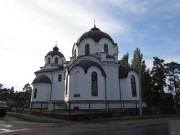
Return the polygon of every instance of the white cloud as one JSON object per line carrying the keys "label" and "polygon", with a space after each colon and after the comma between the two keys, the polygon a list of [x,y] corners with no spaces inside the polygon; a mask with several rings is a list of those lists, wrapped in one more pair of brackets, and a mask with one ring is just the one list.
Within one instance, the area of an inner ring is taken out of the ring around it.
{"label": "white cloud", "polygon": [[[96,25],[103,31],[111,35],[113,39],[117,39],[115,42],[123,35],[130,44],[127,45],[129,46],[136,43],[136,38],[134,41],[131,29],[125,21],[131,21],[131,18],[124,20],[119,17],[115,12],[122,12],[123,15],[129,15],[125,13],[128,13],[136,15],[141,15],[146,13],[150,13],[153,8],[157,9],[158,5],[154,4],[159,2],[154,1],[134,0],[129,1],[125,0],[62,0],[5,0],[0,2],[0,60],[3,65],[0,71],[0,84],[2,80],[5,83],[16,84],[24,86],[25,83],[31,83],[34,78],[34,72],[44,65],[44,56],[50,51],[51,51],[57,40],[60,51],[65,55],[67,61],[71,55],[71,50],[73,45],[83,33],[90,30],[94,24],[94,19],[96,19]],[[171,3],[169,8],[165,2],[164,3],[159,10],[164,12],[168,10],[171,11],[177,9],[179,6]],[[123,46],[123,43],[119,48],[120,51]],[[118,8],[111,8],[114,7]]]}
{"label": "white cloud", "polygon": [[[152,15],[166,13],[165,15],[167,16],[168,13],[175,13],[175,14],[180,12],[180,1],[178,0],[165,0],[167,1],[161,0],[107,0],[109,3],[115,7],[119,8],[121,11],[129,13],[136,15],[148,15],[154,14]],[[177,12],[174,12],[175,11]]]}
{"label": "white cloud", "polygon": [[166,63],[175,62],[180,63],[180,56],[174,57],[176,56],[172,57],[168,57],[164,58],[165,62]]}
{"label": "white cloud", "polygon": [[[56,41],[58,41],[58,46],[60,50],[65,56],[68,61],[71,54],[71,49],[73,45],[83,33],[89,30],[93,27],[94,19],[96,19],[96,25],[102,30],[108,33],[113,34],[118,34],[125,31],[121,24],[118,20],[111,17],[107,11],[99,5],[97,1],[88,2],[89,1],[75,1],[39,0],[8,0],[6,1],[1,1],[0,4],[0,54],[1,54],[0,61],[5,65],[1,68],[0,75],[0,81],[7,84],[8,83],[13,85],[15,84],[19,85],[24,86],[25,83],[31,83],[34,78],[34,72],[44,65],[44,57],[48,51],[51,51]],[[94,2],[98,5],[94,6]],[[4,59],[3,56],[7,56]]]}
{"label": "white cloud", "polygon": [[108,2],[114,6],[119,8],[120,9],[125,12],[130,12],[137,15],[137,14],[141,14],[147,11],[150,3],[152,3],[152,0],[151,2],[149,1],[145,1],[133,0],[129,1],[125,0],[108,0]]}

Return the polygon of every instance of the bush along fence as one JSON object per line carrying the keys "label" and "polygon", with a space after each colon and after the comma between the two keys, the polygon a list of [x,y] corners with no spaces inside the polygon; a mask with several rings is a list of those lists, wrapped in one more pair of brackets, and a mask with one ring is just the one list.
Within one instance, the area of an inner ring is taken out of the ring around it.
{"label": "bush along fence", "polygon": [[[132,100],[126,101],[122,101],[106,100],[108,101],[102,100],[78,100],[80,101],[74,100],[76,101],[66,101],[68,102],[62,101],[50,101],[46,102],[42,101],[35,102],[23,102],[21,105],[20,103],[16,104],[21,106],[16,106],[16,111],[18,111],[36,114],[37,115],[51,117],[63,119],[72,120],[90,119],[106,117],[117,116],[138,115],[139,113],[139,101],[134,100],[133,102]],[[147,108],[145,103],[142,103],[143,110],[143,114],[147,115],[148,114],[160,114],[161,112],[159,108],[149,109]],[[163,110],[163,113],[172,113],[171,110]],[[22,105],[24,103],[24,106]]]}
{"label": "bush along fence", "polygon": [[[139,111],[139,101],[116,101],[108,100],[110,101],[98,100],[81,100],[77,101],[68,101],[67,102],[63,101],[59,101],[39,102],[31,102],[30,107],[30,111],[33,113],[59,118],[74,120],[77,119],[90,119],[102,117],[106,117],[124,115],[138,115]],[[143,107],[146,107],[146,104],[143,104]]]}

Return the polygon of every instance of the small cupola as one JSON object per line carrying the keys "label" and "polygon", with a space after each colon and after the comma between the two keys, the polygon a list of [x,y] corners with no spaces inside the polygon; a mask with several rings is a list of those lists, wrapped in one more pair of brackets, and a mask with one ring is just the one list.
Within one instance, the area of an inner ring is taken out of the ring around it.
{"label": "small cupola", "polygon": [[60,52],[58,47],[57,46],[57,42],[54,48],[53,46],[53,50],[47,53],[47,55],[45,57],[45,66],[49,65],[54,66],[59,65],[63,65],[66,60],[65,59],[64,55]]}
{"label": "small cupola", "polygon": [[57,48],[57,44],[54,48],[53,46],[53,50],[47,53],[49,54],[45,55],[47,56],[45,57],[50,56],[54,57],[56,55],[60,57],[61,58],[65,56],[60,52],[58,46]]}
{"label": "small cupola", "polygon": [[57,44],[54,48],[53,46],[53,51],[59,51],[59,47],[58,49]]}

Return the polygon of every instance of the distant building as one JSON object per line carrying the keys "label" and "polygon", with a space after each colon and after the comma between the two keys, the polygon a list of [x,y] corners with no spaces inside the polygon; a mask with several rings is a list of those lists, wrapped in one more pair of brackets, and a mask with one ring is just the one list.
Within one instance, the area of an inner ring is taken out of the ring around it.
{"label": "distant building", "polygon": [[[118,53],[119,53],[117,44],[113,40],[107,33],[103,32],[98,28],[95,25],[91,30],[83,34],[72,47],[72,56],[68,62],[65,58],[56,45],[52,51],[48,52],[45,58],[45,65],[39,70],[35,72],[36,77],[33,82],[33,89],[31,97],[31,102],[38,101],[72,101],[76,100],[80,101],[93,100],[105,100],[120,101],[125,100],[130,101],[135,100],[139,100],[139,77],[137,73],[129,67],[121,65],[118,61]],[[103,108],[103,106],[99,106],[99,108]],[[81,108],[86,108],[82,106]]]}
{"label": "distant building", "polygon": [[31,92],[19,92],[15,95],[14,99],[15,103],[16,111],[22,111],[25,109],[23,108],[29,107],[29,104],[31,100]]}

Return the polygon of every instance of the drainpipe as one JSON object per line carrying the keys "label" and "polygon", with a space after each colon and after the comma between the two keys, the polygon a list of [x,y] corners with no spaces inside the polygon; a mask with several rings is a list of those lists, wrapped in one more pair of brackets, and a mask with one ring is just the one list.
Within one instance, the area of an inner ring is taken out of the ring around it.
{"label": "drainpipe", "polygon": [[52,94],[53,82],[53,74],[54,73],[50,72],[52,76],[52,80],[51,78],[52,82],[51,85],[50,98],[50,102],[52,98]]}
{"label": "drainpipe", "polygon": [[120,80],[121,80],[119,76],[119,86],[120,97],[120,101],[121,105],[120,103],[122,109],[122,99],[121,95],[122,97],[121,88],[121,81]]}
{"label": "drainpipe", "polygon": [[120,98],[120,102],[122,98],[121,95],[121,88],[120,77],[119,80],[119,86]]}
{"label": "drainpipe", "polygon": [[[121,86],[121,77],[119,72],[119,93],[120,91],[119,95],[120,93],[120,97],[121,109],[122,107],[122,99]],[[119,69],[120,71],[121,64],[118,71],[120,72]]]}
{"label": "drainpipe", "polygon": [[106,79],[107,77],[105,75],[105,99],[106,105],[106,109],[108,112],[107,100],[107,94],[106,83]]}

